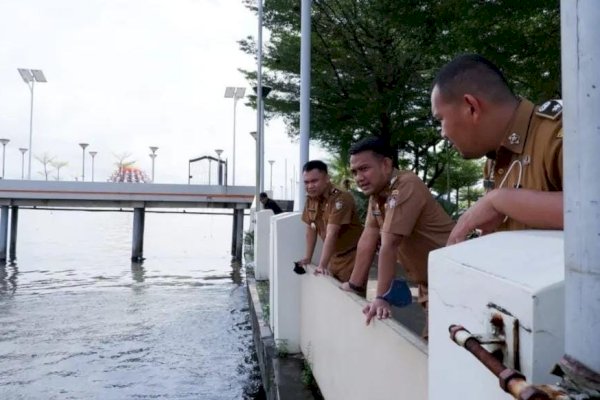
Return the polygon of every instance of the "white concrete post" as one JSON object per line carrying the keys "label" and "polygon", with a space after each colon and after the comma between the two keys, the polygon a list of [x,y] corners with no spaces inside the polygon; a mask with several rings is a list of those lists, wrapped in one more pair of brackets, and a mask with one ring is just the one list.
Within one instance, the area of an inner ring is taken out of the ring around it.
{"label": "white concrete post", "polygon": [[600,284],[600,182],[598,178],[598,151],[600,144],[600,60],[600,9],[597,0],[561,1],[562,84],[564,105],[564,167],[565,265],[565,312],[565,353],[596,372],[600,373]]}
{"label": "white concrete post", "polygon": [[[301,77],[300,86],[300,146],[299,163],[300,171],[304,164],[308,161],[309,155],[310,121],[310,98],[311,74],[311,0],[301,0],[301,58],[300,73]],[[295,204],[295,210],[299,211],[303,210],[306,195],[304,185],[301,177],[293,177],[298,180],[298,200]]]}
{"label": "white concrete post", "polygon": [[300,353],[300,280],[304,277],[293,272],[293,262],[301,259],[304,253],[305,225],[301,220],[301,213],[286,213],[271,217],[271,251],[272,259],[270,281],[270,322],[275,341],[280,348],[290,353]]}
{"label": "white concrete post", "polygon": [[270,264],[270,244],[271,240],[270,236],[271,228],[271,218],[273,215],[273,210],[263,210],[255,213],[254,238],[254,251],[255,273],[255,280],[269,280]]}

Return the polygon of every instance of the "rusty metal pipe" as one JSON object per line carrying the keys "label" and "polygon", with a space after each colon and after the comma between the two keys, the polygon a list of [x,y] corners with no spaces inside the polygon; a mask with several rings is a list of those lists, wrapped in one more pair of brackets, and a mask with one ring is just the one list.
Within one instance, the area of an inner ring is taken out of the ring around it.
{"label": "rusty metal pipe", "polygon": [[524,376],[519,372],[507,367],[497,359],[483,347],[477,338],[471,335],[470,331],[459,325],[451,325],[449,328],[450,336],[453,341],[466,349],[472,354],[490,371],[499,379],[500,387],[506,392],[512,395],[515,399],[524,400],[550,400],[550,397],[543,391],[531,385],[528,385]]}
{"label": "rusty metal pipe", "polygon": [[471,353],[489,370],[496,376],[499,377],[502,372],[508,368],[501,363],[501,362],[485,349],[481,345],[478,339],[472,336],[468,330],[461,326],[457,325],[453,325],[449,328],[451,339],[461,346],[465,348]]}

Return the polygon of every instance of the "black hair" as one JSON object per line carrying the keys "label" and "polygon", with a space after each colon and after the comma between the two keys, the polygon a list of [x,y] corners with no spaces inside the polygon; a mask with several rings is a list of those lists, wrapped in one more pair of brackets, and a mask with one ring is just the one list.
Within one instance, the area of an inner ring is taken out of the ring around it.
{"label": "black hair", "polygon": [[394,150],[386,141],[379,137],[372,136],[363,139],[353,144],[350,149],[349,152],[350,155],[354,155],[366,151],[372,151],[376,155],[382,157],[390,158],[394,163],[396,158],[394,154]]}
{"label": "black hair", "polygon": [[266,192],[262,192],[259,194],[259,198],[268,198],[268,194],[267,196]]}
{"label": "black hair", "polygon": [[437,86],[441,96],[447,100],[452,101],[467,93],[481,96],[492,102],[499,103],[504,103],[512,101],[516,99],[506,79],[498,67],[482,56],[477,54],[465,54],[457,57],[442,67],[437,74],[433,83],[432,88]]}
{"label": "black hair", "polygon": [[313,170],[316,169],[326,174],[328,173],[328,169],[326,164],[323,162],[319,160],[311,160],[304,164],[303,168],[302,169],[303,172],[308,172]]}

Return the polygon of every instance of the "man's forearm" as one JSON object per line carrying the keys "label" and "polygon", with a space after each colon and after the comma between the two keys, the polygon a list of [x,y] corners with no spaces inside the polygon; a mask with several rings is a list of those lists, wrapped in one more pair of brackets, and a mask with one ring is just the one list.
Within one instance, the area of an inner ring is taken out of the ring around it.
{"label": "man's forearm", "polygon": [[500,213],[506,215],[510,218],[533,228],[544,229],[563,229],[564,225],[563,216],[563,192],[546,192],[523,189],[516,189],[502,188],[490,193],[493,207]]}
{"label": "man's forearm", "polygon": [[377,287],[376,295],[380,296],[386,293],[389,289],[395,276],[395,270],[397,247],[390,243],[389,244],[383,243],[379,252],[378,264]]}
{"label": "man's forearm", "polygon": [[324,242],[320,260],[318,265],[324,268],[327,268],[332,257],[334,252],[335,246],[338,236],[338,232],[331,232],[328,229],[327,235]]}
{"label": "man's forearm", "polygon": [[310,260],[311,260],[313,255],[316,242],[316,240],[317,234],[315,229],[313,229],[309,226],[307,226],[305,236],[306,240],[305,259]]}
{"label": "man's forearm", "polygon": [[377,245],[379,235],[378,232],[376,237],[361,237],[357,245],[357,250],[353,270],[350,279],[351,283],[358,286],[364,286],[368,280],[369,270],[373,261]]}

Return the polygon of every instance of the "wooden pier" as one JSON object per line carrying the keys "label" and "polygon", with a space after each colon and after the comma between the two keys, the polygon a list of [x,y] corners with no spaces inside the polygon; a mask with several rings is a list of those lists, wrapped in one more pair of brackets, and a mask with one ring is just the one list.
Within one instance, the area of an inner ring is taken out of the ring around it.
{"label": "wooden pier", "polygon": [[232,209],[232,256],[238,259],[242,256],[244,210],[250,208],[254,198],[255,190],[254,186],[229,186],[207,185],[128,183],[71,182],[60,182],[17,180],[0,180],[0,261],[14,261],[16,256],[18,217],[19,207],[88,208],[133,208],[132,248],[131,259],[138,261],[143,259],[143,246],[145,210],[152,208],[197,208]]}

